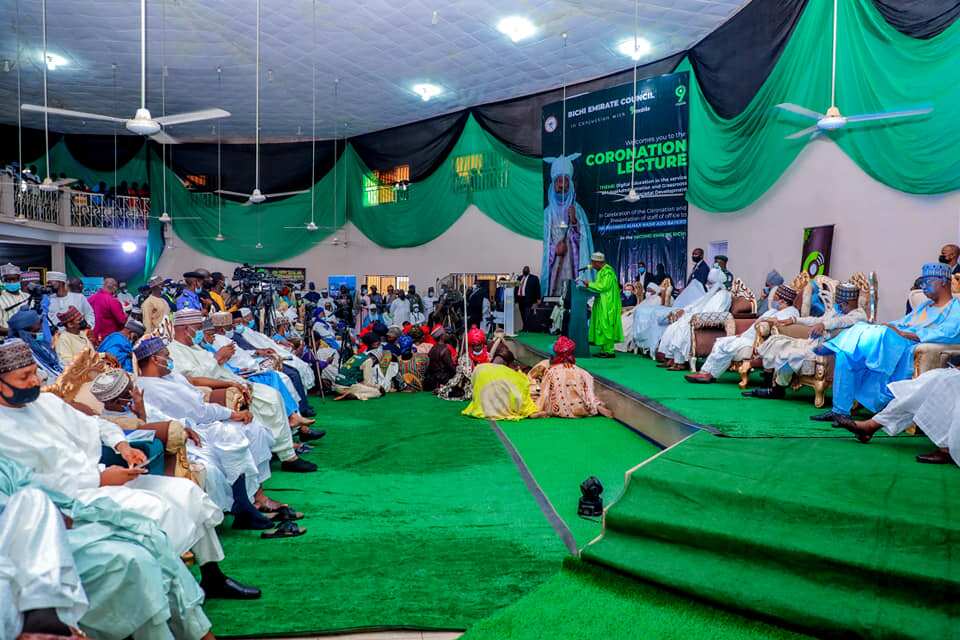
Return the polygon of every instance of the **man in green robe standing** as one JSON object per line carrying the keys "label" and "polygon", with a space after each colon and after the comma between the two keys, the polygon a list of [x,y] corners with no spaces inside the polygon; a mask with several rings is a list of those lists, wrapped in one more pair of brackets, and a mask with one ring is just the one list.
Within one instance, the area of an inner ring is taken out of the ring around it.
{"label": "man in green robe standing", "polygon": [[591,255],[591,266],[598,274],[593,282],[584,281],[588,290],[597,294],[593,304],[589,327],[589,341],[601,348],[596,357],[605,358],[615,358],[614,345],[623,341],[623,335],[621,319],[621,291],[615,271],[607,264],[603,253],[596,252]]}

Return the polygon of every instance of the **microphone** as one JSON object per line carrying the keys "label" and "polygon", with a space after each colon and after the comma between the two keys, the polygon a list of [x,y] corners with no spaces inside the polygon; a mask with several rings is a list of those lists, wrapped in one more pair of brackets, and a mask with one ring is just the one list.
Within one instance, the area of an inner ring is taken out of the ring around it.
{"label": "microphone", "polygon": [[586,271],[592,268],[591,265],[587,265],[582,267],[578,270],[578,273],[581,273]]}

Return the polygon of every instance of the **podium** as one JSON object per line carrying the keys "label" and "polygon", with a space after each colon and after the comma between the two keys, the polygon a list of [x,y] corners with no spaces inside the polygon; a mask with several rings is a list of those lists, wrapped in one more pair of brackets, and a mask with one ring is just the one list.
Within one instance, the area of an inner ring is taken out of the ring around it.
{"label": "podium", "polygon": [[579,358],[591,358],[588,334],[588,301],[597,294],[584,287],[579,285],[576,280],[570,279],[567,287],[570,293],[569,322],[568,337],[576,343],[575,356]]}
{"label": "podium", "polygon": [[503,309],[501,318],[499,319],[504,328],[504,335],[512,337],[516,336],[517,328],[520,327],[522,321],[519,316],[519,310],[515,303],[515,289],[519,282],[515,280],[509,281],[498,281],[496,286],[504,291],[503,303]]}

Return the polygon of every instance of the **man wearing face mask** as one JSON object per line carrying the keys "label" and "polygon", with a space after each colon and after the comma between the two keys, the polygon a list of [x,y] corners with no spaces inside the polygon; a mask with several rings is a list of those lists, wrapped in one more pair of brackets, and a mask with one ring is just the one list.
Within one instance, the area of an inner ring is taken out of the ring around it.
{"label": "man wearing face mask", "polygon": [[63,366],[67,367],[77,355],[86,349],[94,349],[86,334],[86,321],[80,311],[75,307],[71,307],[57,316],[57,321],[60,328],[54,339],[54,348]]}
{"label": "man wearing face mask", "polygon": [[0,266],[0,276],[3,282],[3,289],[0,293],[0,333],[7,335],[9,319],[15,314],[25,307],[29,300],[29,295],[22,290],[20,278],[22,274],[18,266],[8,263]]}
{"label": "man wearing face mask", "polygon": [[715,258],[714,266],[722,271],[725,276],[725,285],[728,290],[732,288],[734,277],[732,273],[727,269],[728,259],[727,255],[717,255]]}
{"label": "man wearing face mask", "polygon": [[825,350],[833,352],[835,360],[831,410],[810,418],[816,421],[834,422],[849,416],[854,402],[873,412],[880,412],[893,397],[888,389],[888,383],[909,378],[913,375],[914,351],[918,343],[960,344],[960,302],[952,298],[950,286],[951,269],[944,263],[928,263],[923,265],[921,275],[923,291],[928,301],[896,322],[884,324],[858,323],[842,332],[824,345]]}
{"label": "man wearing face mask", "polygon": [[[122,509],[134,511],[156,522],[174,552],[179,555],[191,549],[200,567],[201,583],[207,598],[260,598],[260,591],[233,581],[221,572],[218,562],[225,557],[214,527],[224,519],[219,509],[196,484],[186,479],[147,475],[142,467],[147,460],[143,454],[130,446],[119,427],[107,421],[81,413],[52,393],[40,393],[41,382],[30,348],[21,340],[8,340],[0,346],[0,454],[12,458],[33,471],[35,481],[44,488],[57,491],[86,505],[102,498],[112,500]],[[102,444],[116,451],[129,466],[111,466],[101,471],[99,465]]]}
{"label": "man wearing face mask", "polygon": [[520,314],[521,321],[525,322],[530,309],[541,299],[541,286],[540,281],[537,275],[531,274],[529,266],[523,266],[522,273],[515,295]]}
{"label": "man wearing face mask", "polygon": [[110,354],[115,357],[123,369],[128,372],[132,372],[132,354],[135,342],[141,338],[145,332],[144,324],[132,319],[127,321],[120,330],[109,335],[101,342],[98,348],[98,352]]}
{"label": "man wearing face mask", "polygon": [[785,282],[782,276],[777,270],[772,270],[766,277],[758,302],[757,314],[761,314],[768,310],[772,291],[777,287]]}
{"label": "man wearing face mask", "polygon": [[28,345],[41,369],[41,373],[47,381],[51,382],[63,372],[63,366],[52,346],[45,338],[42,331],[42,319],[37,312],[29,308],[23,308],[11,317],[9,323],[9,336],[18,338]]}
{"label": "man wearing face mask", "polygon": [[68,290],[66,274],[60,272],[48,271],[47,276],[47,284],[54,288],[55,294],[49,297],[48,316],[51,326],[56,326],[59,321],[59,315],[72,307],[78,310],[86,321],[87,328],[92,330],[95,323],[95,314],[87,299],[80,293],[76,293]]}
{"label": "man wearing face mask", "polygon": [[941,249],[941,253],[939,257],[939,262],[947,265],[951,271],[951,275],[960,274],[960,247],[955,244],[947,244]]}
{"label": "man wearing face mask", "polygon": [[191,271],[183,274],[185,286],[181,294],[176,301],[176,310],[189,309],[193,309],[199,311],[203,309],[199,294],[202,288],[202,283],[204,279],[204,274],[197,271]]}
{"label": "man wearing face mask", "polygon": [[856,285],[849,282],[838,284],[835,295],[835,301],[820,318],[815,316],[792,318],[778,321],[776,325],[783,326],[798,324],[811,327],[810,338],[795,338],[781,334],[771,336],[765,340],[758,350],[768,377],[768,385],[744,393],[743,396],[767,399],[779,399],[785,397],[785,389],[789,386],[794,375],[801,372],[804,363],[813,360],[816,356],[814,349],[824,341],[831,339],[847,328],[859,322],[867,321],[866,313],[858,304],[860,290]]}
{"label": "man wearing face mask", "polygon": [[706,289],[707,285],[707,281],[710,269],[704,260],[704,252],[702,248],[695,248],[692,253],[691,257],[694,267],[687,279],[686,284],[690,284],[693,280],[698,280]]}
{"label": "man wearing face mask", "polygon": [[164,279],[159,276],[152,276],[148,282],[149,290],[149,294],[141,305],[141,309],[144,325],[146,332],[152,332],[160,326],[165,318],[169,315],[170,309],[168,303],[162,296],[162,287],[164,283]]}

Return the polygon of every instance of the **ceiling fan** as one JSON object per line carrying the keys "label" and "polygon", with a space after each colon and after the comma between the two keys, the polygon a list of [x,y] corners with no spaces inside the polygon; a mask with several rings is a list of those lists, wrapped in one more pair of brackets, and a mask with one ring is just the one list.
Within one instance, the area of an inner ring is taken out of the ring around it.
{"label": "ceiling fan", "polygon": [[255,186],[251,194],[220,189],[216,190],[217,194],[248,198],[244,206],[260,204],[271,198],[283,197],[305,193],[309,190],[303,190],[266,194],[262,193],[260,189],[260,42],[260,32],[261,0],[257,0],[256,19],[256,79],[255,100],[256,104],[255,121]]}
{"label": "ceiling fan", "polygon": [[[21,110],[54,115],[123,124],[132,133],[147,136],[161,144],[174,144],[178,142],[163,130],[164,127],[212,119],[229,117],[230,113],[222,109],[214,108],[153,118],[146,106],[146,0],[140,0],[140,59],[141,63],[140,94],[140,105],[133,118],[129,119],[65,109],[47,107],[46,94],[43,106],[28,104],[21,105]],[[46,72],[46,63],[44,63],[44,75]]]}
{"label": "ceiling fan", "polygon": [[832,73],[831,84],[831,105],[824,114],[802,106],[790,103],[782,103],[775,106],[780,109],[816,121],[813,125],[789,135],[785,139],[796,139],[808,136],[812,139],[826,132],[843,128],[848,124],[870,121],[875,121],[914,117],[927,114],[933,111],[933,107],[923,106],[910,109],[844,116],[836,105],[836,76],[838,1],[834,0],[833,7]]}

